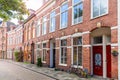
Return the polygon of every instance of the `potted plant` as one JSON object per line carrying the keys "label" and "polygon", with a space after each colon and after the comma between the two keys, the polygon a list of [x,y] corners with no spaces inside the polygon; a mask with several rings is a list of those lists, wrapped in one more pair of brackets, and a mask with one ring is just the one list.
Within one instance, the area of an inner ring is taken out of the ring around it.
{"label": "potted plant", "polygon": [[114,56],[118,56],[118,51],[114,50],[112,52],[113,57]]}

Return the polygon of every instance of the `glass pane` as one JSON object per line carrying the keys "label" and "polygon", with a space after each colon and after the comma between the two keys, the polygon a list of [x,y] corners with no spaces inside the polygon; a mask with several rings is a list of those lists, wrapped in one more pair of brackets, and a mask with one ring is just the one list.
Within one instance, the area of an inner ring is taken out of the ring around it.
{"label": "glass pane", "polygon": [[63,12],[67,10],[68,10],[68,4],[67,3],[63,5],[62,4],[61,11],[62,12]]}
{"label": "glass pane", "polygon": [[66,40],[61,40],[61,46],[67,46],[67,40],[65,39]]}
{"label": "glass pane", "polygon": [[73,39],[73,45],[82,45],[82,37],[76,37],[74,38]]}
{"label": "glass pane", "polygon": [[77,16],[78,18],[77,14],[78,10],[77,12],[77,6],[74,6],[74,23],[78,22],[77,21]]}
{"label": "glass pane", "polygon": [[46,48],[46,43],[43,43],[43,48]]}
{"label": "glass pane", "polygon": [[73,47],[73,65],[77,65],[77,47]]}
{"label": "glass pane", "polygon": [[99,10],[100,4],[100,0],[93,0],[93,17],[95,17],[99,16]]}
{"label": "glass pane", "polygon": [[78,22],[81,22],[82,21],[83,11],[83,3],[82,3],[78,5]]}
{"label": "glass pane", "polygon": [[74,0],[74,4],[81,2],[83,0]]}
{"label": "glass pane", "polygon": [[99,0],[101,1],[100,8],[100,15],[107,13],[108,1],[109,0]]}
{"label": "glass pane", "polygon": [[94,37],[94,44],[98,44],[102,43],[102,36],[98,36],[100,37]]}
{"label": "glass pane", "polygon": [[78,48],[78,65],[81,66],[82,64],[82,47],[80,45]]}

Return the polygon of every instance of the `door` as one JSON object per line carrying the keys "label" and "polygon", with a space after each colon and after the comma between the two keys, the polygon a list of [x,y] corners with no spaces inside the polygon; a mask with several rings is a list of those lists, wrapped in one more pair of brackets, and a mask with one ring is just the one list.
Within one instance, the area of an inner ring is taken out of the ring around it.
{"label": "door", "polygon": [[93,73],[94,75],[103,76],[103,52],[102,54],[103,50],[102,48],[104,47],[101,46],[93,46]]}
{"label": "door", "polygon": [[53,68],[55,67],[55,44],[54,40],[50,40],[50,67]]}
{"label": "door", "polygon": [[31,63],[34,64],[34,43],[32,43],[31,46]]}
{"label": "door", "polygon": [[108,45],[106,47],[106,57],[107,61],[106,59],[107,63],[107,77],[111,78],[111,47],[112,46]]}

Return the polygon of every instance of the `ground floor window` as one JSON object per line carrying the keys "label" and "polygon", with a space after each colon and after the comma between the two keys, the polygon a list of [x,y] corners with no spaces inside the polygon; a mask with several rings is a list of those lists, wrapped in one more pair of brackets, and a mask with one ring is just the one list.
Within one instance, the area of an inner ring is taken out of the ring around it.
{"label": "ground floor window", "polygon": [[61,40],[61,54],[60,57],[61,55],[60,63],[63,64],[67,64],[67,40],[65,39],[63,40]]}
{"label": "ground floor window", "polygon": [[45,62],[46,62],[46,54],[47,52],[46,43],[43,43],[42,48],[43,46],[42,55],[42,61]]}
{"label": "ground floor window", "polygon": [[73,38],[73,65],[83,66],[82,65],[82,37],[77,37]]}

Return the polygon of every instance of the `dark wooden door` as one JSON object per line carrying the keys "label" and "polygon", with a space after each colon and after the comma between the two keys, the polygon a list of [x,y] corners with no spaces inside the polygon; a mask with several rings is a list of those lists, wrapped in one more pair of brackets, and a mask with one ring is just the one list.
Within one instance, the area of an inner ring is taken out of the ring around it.
{"label": "dark wooden door", "polygon": [[106,47],[106,57],[107,61],[106,59],[107,63],[107,77],[111,78],[111,47],[112,46],[108,45]]}
{"label": "dark wooden door", "polygon": [[102,48],[104,47],[100,46],[93,46],[93,71],[94,75],[103,76],[103,49]]}

